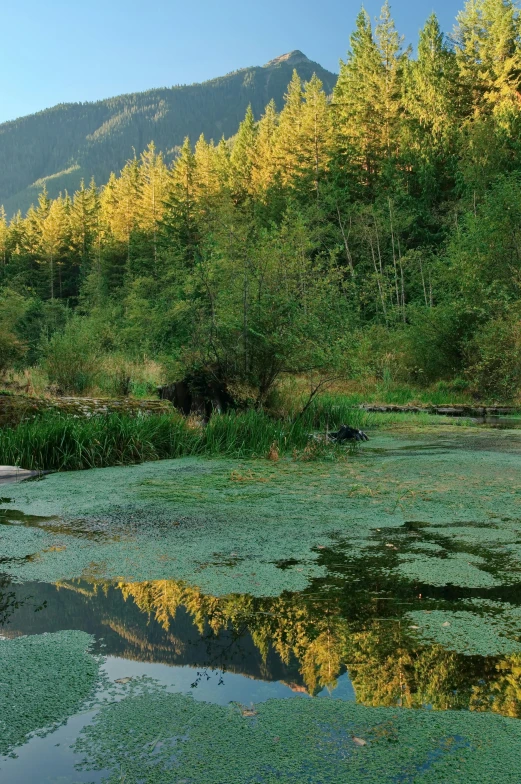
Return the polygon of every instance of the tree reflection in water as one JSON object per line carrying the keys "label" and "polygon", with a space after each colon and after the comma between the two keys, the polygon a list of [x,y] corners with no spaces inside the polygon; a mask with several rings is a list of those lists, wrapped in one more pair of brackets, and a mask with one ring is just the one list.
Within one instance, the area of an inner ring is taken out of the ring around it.
{"label": "tree reflection in water", "polygon": [[[104,652],[130,659],[194,666],[198,671],[193,687],[212,670],[230,671],[265,680],[281,680],[314,696],[324,688],[334,689],[339,676],[347,670],[359,703],[374,706],[400,706],[415,708],[430,706],[436,710],[461,709],[496,712],[521,719],[521,654],[485,657],[464,655],[418,640],[405,615],[411,608],[458,605],[439,596],[429,601],[418,600],[418,587],[408,583],[390,585],[379,579],[354,590],[340,576],[315,581],[306,592],[259,599],[248,595],[209,596],[182,581],[170,580],[136,583],[103,583],[72,581],[55,585],[31,584],[15,590],[5,579],[0,586],[0,610],[4,624],[11,620],[7,635],[79,628],[103,640]],[[46,613],[33,614],[37,607],[31,597],[47,607]]]}

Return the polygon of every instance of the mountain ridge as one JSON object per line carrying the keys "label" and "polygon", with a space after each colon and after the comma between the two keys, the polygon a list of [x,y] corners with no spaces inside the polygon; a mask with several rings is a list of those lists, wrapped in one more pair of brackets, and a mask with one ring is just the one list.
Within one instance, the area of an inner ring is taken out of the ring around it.
{"label": "mountain ridge", "polygon": [[200,83],[157,88],[94,101],[59,104],[29,115],[0,124],[0,202],[10,217],[18,210],[26,211],[45,184],[51,198],[66,190],[70,193],[77,189],[82,179],[87,181],[94,177],[98,185],[104,184],[112,171],[119,171],[135,151],[139,154],[152,140],[170,161],[187,135],[194,141],[203,133],[208,140],[235,135],[249,103],[257,120],[272,98],[280,109],[294,68],[305,82],[315,73],[323,81],[326,92],[332,92],[337,76],[308,58],[298,49],[277,57],[262,66],[250,66]]}

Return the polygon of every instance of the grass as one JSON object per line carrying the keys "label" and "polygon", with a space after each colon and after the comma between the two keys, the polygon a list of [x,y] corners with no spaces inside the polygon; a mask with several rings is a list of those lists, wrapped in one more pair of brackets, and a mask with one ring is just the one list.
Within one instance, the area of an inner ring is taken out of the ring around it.
{"label": "grass", "polygon": [[214,416],[206,428],[191,426],[189,422],[177,414],[167,415],[133,416],[114,414],[85,418],[57,415],[44,415],[38,419],[28,420],[15,427],[0,431],[0,464],[17,465],[33,470],[76,470],[188,456],[261,457],[271,452],[273,458],[297,450],[310,457],[335,450],[334,444],[310,444],[304,421],[294,423],[277,421],[262,413],[250,411],[245,413]]}
{"label": "grass", "polygon": [[353,406],[350,399],[340,395],[324,395],[313,403],[301,418],[275,417],[255,410],[214,416],[205,428],[175,413],[164,415],[143,415],[113,414],[84,417],[50,413],[23,422],[17,426],[0,430],[0,464],[21,466],[33,470],[78,470],[189,456],[215,456],[239,458],[264,457],[275,460],[280,456],[292,454],[298,459],[333,458],[347,451],[328,442],[310,440],[310,433],[333,431],[344,423],[359,429],[373,429],[382,427],[417,426],[423,427],[436,423],[452,421],[426,414],[371,414]]}
{"label": "grass", "polygon": [[[441,381],[428,387],[417,387],[392,381],[384,381],[371,378],[346,381],[334,381],[329,388],[329,396],[338,398],[342,397],[348,406],[357,406],[361,404],[390,405],[455,405],[460,404],[475,405],[479,404],[472,396],[465,382],[460,380],[449,382]],[[287,377],[280,384],[278,390],[280,400],[286,408],[296,406],[309,395],[310,381],[303,377]],[[479,401],[482,405],[486,401]],[[326,398],[327,394],[320,396]]]}

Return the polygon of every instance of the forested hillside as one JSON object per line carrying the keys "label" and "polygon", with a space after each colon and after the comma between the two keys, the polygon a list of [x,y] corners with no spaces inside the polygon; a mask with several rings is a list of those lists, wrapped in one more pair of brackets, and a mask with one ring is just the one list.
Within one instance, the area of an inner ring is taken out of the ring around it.
{"label": "forested hillside", "polygon": [[94,177],[98,185],[104,185],[112,171],[119,171],[135,149],[139,154],[152,139],[167,161],[172,161],[187,135],[195,139],[202,133],[209,139],[229,138],[235,134],[249,104],[257,120],[269,101],[274,100],[279,110],[283,104],[285,90],[295,67],[303,80],[309,80],[315,71],[320,77],[327,92],[331,93],[337,77],[297,51],[275,59],[263,67],[247,68],[201,84],[151,90],[95,102],[60,105],[33,115],[0,125],[0,202],[10,217],[19,209],[25,212],[35,202],[44,183],[51,198],[66,190],[72,193],[78,188],[82,178],[89,180]]}
{"label": "forested hillside", "polygon": [[38,364],[60,390],[80,392],[87,388],[108,356],[122,369],[125,362],[155,359],[166,381],[198,368],[208,369],[247,399],[262,405],[283,373],[317,373],[326,376],[391,378],[421,385],[444,381],[483,398],[516,398],[521,382],[521,19],[513,0],[469,0],[458,16],[453,36],[446,39],[433,15],[420,33],[416,55],[404,47],[386,2],[376,26],[362,10],[331,99],[320,78],[293,73],[281,111],[269,101],[259,121],[250,107],[232,142],[186,139],[172,167],[157,150],[177,143],[161,137],[131,160],[100,189],[87,181],[74,193],[51,200],[45,192],[26,216],[0,220],[1,299],[0,306],[1,359],[4,369]]}

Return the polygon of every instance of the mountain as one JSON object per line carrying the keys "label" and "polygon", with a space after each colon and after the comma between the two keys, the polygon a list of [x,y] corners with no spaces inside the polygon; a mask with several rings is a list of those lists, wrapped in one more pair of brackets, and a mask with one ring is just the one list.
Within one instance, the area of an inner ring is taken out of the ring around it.
{"label": "mountain", "polygon": [[338,77],[296,50],[276,58],[261,67],[249,67],[203,83],[150,90],[93,102],[64,104],[0,125],[0,200],[10,217],[19,209],[24,211],[37,200],[38,193],[45,183],[50,196],[57,196],[59,192],[76,190],[82,178],[88,182],[93,175],[98,185],[105,184],[112,170],[118,172],[135,152],[139,155],[151,140],[170,160],[187,135],[194,143],[202,132],[207,139],[227,138],[235,134],[249,104],[258,120],[269,100],[274,99],[280,110],[294,68],[305,82],[315,73],[322,80],[326,92],[331,93]]}

